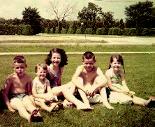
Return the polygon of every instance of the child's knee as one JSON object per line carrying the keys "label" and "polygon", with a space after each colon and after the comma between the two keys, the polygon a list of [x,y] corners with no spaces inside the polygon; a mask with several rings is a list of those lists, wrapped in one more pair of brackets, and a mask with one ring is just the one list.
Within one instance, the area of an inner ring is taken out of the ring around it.
{"label": "child's knee", "polygon": [[95,79],[94,83],[97,84],[106,84],[107,82],[107,80],[103,77],[99,76],[98,75]]}

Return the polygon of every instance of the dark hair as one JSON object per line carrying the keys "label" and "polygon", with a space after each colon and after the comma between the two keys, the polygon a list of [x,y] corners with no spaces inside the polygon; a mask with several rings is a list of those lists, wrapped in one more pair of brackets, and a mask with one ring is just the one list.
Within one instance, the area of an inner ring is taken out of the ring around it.
{"label": "dark hair", "polygon": [[53,62],[51,62],[51,58],[53,53],[59,53],[61,57],[61,61],[59,65],[59,67],[63,67],[69,63],[67,63],[68,59],[68,58],[64,50],[59,48],[52,48],[54,49],[50,50],[49,55],[48,53],[46,60],[45,58],[45,62],[48,66],[49,65]]}
{"label": "dark hair", "polygon": [[84,53],[82,57],[83,62],[85,58],[86,59],[93,59],[95,63],[96,61],[95,55],[90,51],[88,51]]}
{"label": "dark hair", "polygon": [[47,65],[45,64],[37,64],[35,67],[35,72],[37,72],[39,68],[43,68],[42,69],[47,71]]}
{"label": "dark hair", "polygon": [[26,64],[26,60],[23,55],[16,55],[13,60],[13,63],[22,63]]}
{"label": "dark hair", "polygon": [[109,65],[109,70],[111,67],[111,63],[112,63],[114,58],[116,58],[118,62],[120,62],[123,67],[124,72],[125,74],[124,62],[123,57],[119,54],[113,54],[112,56],[111,54]]}

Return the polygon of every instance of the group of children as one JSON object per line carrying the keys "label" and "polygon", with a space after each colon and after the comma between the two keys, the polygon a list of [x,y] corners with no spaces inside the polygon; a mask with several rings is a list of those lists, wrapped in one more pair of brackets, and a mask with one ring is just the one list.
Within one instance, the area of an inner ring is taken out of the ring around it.
{"label": "group of children", "polygon": [[118,54],[112,55],[110,59],[109,68],[104,75],[101,69],[95,65],[96,61],[95,55],[92,52],[88,51],[83,54],[82,59],[82,65],[78,66],[75,72],[72,77],[71,81],[66,84],[62,85],[61,82],[61,77],[63,73],[64,66],[68,64],[67,56],[64,50],[59,48],[53,48],[49,53],[46,58],[45,63],[37,64],[35,68],[36,77],[32,80],[30,76],[26,72],[26,68],[27,66],[26,61],[23,55],[18,55],[14,57],[13,62],[13,66],[14,72],[10,75],[6,79],[3,91],[3,95],[4,101],[8,109],[12,112],[18,111],[20,116],[26,119],[30,122],[37,122],[44,121],[40,113],[40,108],[49,112],[54,110],[58,110],[65,107],[70,107],[74,106],[78,109],[83,110],[92,110],[90,103],[101,103],[109,109],[114,109],[110,103],[132,103],[144,106],[147,106],[154,101],[154,97],[150,98],[147,100],[135,96],[135,92],[129,90],[126,83],[125,78],[125,73],[124,64],[122,56]]}

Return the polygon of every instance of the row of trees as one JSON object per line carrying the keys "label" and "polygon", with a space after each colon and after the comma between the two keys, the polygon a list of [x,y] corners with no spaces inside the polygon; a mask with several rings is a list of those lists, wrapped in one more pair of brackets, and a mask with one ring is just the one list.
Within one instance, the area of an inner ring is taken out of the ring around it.
{"label": "row of trees", "polygon": [[[56,6],[52,6],[53,11],[56,17],[56,19],[51,20],[42,18],[36,8],[30,8],[32,7],[25,8],[25,9],[22,13],[24,18],[20,19],[16,19],[18,18],[6,20],[2,18],[0,20],[0,31],[3,26],[3,30],[7,29],[6,24],[9,25],[26,25],[30,26],[30,27],[23,27],[21,28],[26,28],[30,29],[31,28],[31,34],[36,34],[42,32],[49,32],[53,31],[52,33],[56,33],[54,31],[57,30],[60,34],[62,29],[70,30],[69,29],[69,28],[73,30],[74,31],[78,29],[81,29],[81,31],[85,31],[87,28],[91,28],[93,34],[94,33],[95,34],[97,29],[100,28],[105,28],[103,29],[107,30],[110,28],[116,28],[116,27],[123,30],[125,28],[135,28],[137,32],[137,36],[141,34],[144,28],[147,29],[155,28],[155,9],[153,6],[153,2],[149,1],[145,1],[147,2],[140,2],[138,3],[125,8],[125,12],[126,18],[124,22],[123,19],[118,20],[113,18],[113,13],[111,12],[103,12],[101,7],[98,6],[93,3],[88,3],[88,6],[83,8],[78,14],[78,20],[76,21],[66,21],[65,19],[69,14],[71,9],[72,8],[68,6],[65,10],[62,17],[60,18],[58,14],[58,9],[57,11]],[[4,32],[0,32],[1,35]]]}

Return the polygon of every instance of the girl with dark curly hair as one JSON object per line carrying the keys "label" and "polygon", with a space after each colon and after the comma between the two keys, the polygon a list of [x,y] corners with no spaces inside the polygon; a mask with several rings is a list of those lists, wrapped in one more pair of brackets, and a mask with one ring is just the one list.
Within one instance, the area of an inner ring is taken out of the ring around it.
{"label": "girl with dark curly hair", "polygon": [[46,60],[45,58],[45,62],[48,66],[48,69],[47,78],[50,82],[51,89],[52,88],[56,86],[60,86],[61,84],[61,76],[63,72],[64,68],[64,66],[68,64],[67,61],[68,63],[68,59],[66,58],[68,58],[64,50],[59,48],[52,48],[54,49],[50,50],[49,55],[48,53]]}

